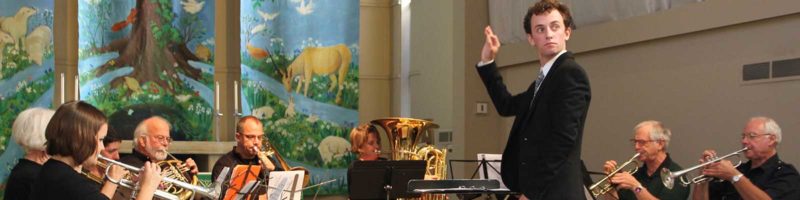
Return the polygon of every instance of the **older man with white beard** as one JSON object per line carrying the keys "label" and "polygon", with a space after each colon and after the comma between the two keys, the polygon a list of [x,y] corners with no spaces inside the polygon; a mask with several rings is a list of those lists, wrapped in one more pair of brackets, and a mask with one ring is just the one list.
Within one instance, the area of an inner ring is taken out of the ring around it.
{"label": "older man with white beard", "polygon": [[[121,158],[120,161],[135,167],[141,167],[147,161],[155,163],[166,160],[168,156],[168,148],[173,139],[170,136],[170,123],[165,119],[158,116],[155,116],[148,118],[139,123],[134,131],[134,146],[132,154]],[[187,158],[180,167],[189,169],[189,175],[194,175],[198,173],[198,167],[192,158]],[[129,199],[127,193],[130,191],[123,191],[117,190],[114,199]]]}

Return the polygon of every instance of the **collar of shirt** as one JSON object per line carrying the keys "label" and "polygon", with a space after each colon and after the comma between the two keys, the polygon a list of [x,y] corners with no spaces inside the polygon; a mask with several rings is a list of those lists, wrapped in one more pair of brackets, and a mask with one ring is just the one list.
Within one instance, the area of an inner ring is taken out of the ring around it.
{"label": "collar of shirt", "polygon": [[743,172],[746,174],[751,174],[757,172],[765,172],[772,171],[776,170],[779,166],[780,162],[781,162],[777,153],[771,157],[765,162],[760,166],[756,168],[751,168],[753,162],[749,161],[747,163],[743,164],[739,167],[740,169],[739,171]]}
{"label": "collar of shirt", "polygon": [[246,159],[241,156],[236,150],[236,146],[234,146],[232,150],[232,155],[233,153],[234,158],[238,160],[240,164],[245,164],[243,163],[250,164],[258,164],[259,159],[260,158],[256,157],[250,159]]}
{"label": "collar of shirt", "polygon": [[549,61],[543,66],[541,68],[542,72],[543,70],[543,75],[546,77],[549,71],[556,60],[562,55],[568,51],[565,50],[563,50],[560,52]]}
{"label": "collar of shirt", "polygon": [[642,169],[638,170],[636,174],[639,174],[641,178],[645,178],[650,179],[657,177],[660,179],[660,173],[663,168],[667,168],[668,170],[671,165],[672,165],[672,161],[668,153],[667,154],[663,162],[656,169],[655,174],[654,172],[652,176],[647,175],[647,171],[651,167],[646,164],[643,165]]}

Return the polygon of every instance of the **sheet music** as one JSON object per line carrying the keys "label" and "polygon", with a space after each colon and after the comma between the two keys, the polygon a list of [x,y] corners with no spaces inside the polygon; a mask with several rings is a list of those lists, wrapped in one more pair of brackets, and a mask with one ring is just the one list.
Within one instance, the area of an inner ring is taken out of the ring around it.
{"label": "sheet music", "polygon": [[[488,177],[484,177],[484,166],[482,165],[479,166],[479,170],[478,172],[480,179],[494,179],[499,181],[500,183],[500,187],[503,189],[507,189],[507,188],[502,181],[502,179],[500,173],[499,173],[501,169],[501,162],[487,162],[486,164],[492,166],[487,169],[486,169],[488,173]],[[484,160],[484,159],[488,161],[495,160],[502,160],[502,154],[487,154],[479,153],[481,154],[477,154],[477,159],[480,160]],[[497,171],[493,170],[496,169]]]}
{"label": "sheet music", "polygon": [[269,179],[269,186],[267,193],[268,199],[273,200],[291,200],[298,200],[302,199],[302,193],[301,189],[303,184],[304,175],[304,171],[274,171],[270,172]]}

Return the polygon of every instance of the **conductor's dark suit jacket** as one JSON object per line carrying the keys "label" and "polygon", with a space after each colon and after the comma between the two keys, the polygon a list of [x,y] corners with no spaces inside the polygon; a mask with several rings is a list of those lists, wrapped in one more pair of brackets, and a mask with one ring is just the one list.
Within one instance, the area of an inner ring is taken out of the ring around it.
{"label": "conductor's dark suit jacket", "polygon": [[522,93],[515,95],[509,93],[495,64],[478,67],[478,71],[500,116],[514,116],[515,118],[502,159],[501,173],[504,184],[513,191],[521,192],[530,199],[585,199],[580,159],[583,130],[591,97],[589,80],[583,68],[575,62],[570,52],[566,52],[558,57],[543,80],[538,93],[534,98],[534,82]]}

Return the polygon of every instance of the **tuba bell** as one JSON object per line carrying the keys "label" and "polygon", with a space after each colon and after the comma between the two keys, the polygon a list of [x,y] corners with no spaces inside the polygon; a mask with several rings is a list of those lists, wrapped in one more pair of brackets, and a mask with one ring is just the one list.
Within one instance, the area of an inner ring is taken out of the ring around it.
{"label": "tuba bell", "polygon": [[415,156],[417,148],[417,144],[423,135],[423,133],[428,133],[432,131],[432,129],[438,128],[438,125],[430,121],[410,118],[386,118],[382,119],[371,120],[371,124],[381,127],[385,131],[390,143],[391,153],[391,160],[410,160]]}
{"label": "tuba bell", "polygon": [[[380,126],[386,133],[390,143],[392,160],[426,160],[425,179],[442,180],[446,178],[446,149],[437,149],[433,146],[429,145],[418,149],[417,144],[424,134],[430,134],[434,128],[438,128],[438,125],[430,121],[410,118],[385,118],[370,121],[374,125]],[[447,199],[446,195],[442,194],[423,194],[421,199],[426,200],[432,200]]]}

